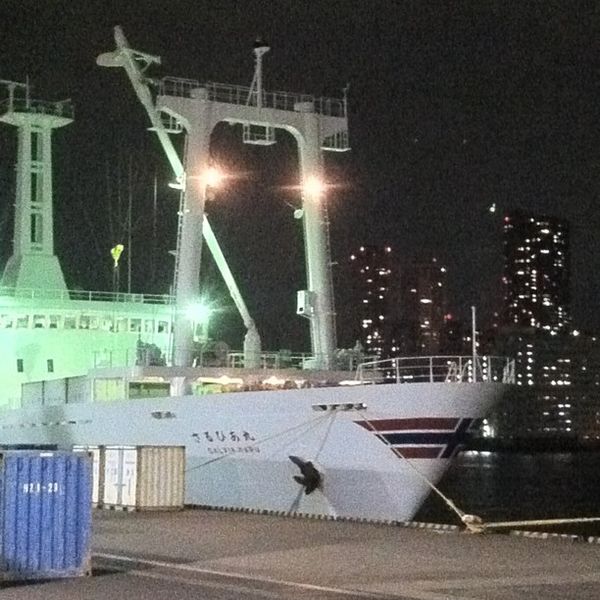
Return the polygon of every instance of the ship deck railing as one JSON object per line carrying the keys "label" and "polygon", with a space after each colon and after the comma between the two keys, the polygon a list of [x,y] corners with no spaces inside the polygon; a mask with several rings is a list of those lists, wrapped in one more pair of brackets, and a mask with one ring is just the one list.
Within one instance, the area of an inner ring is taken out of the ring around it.
{"label": "ship deck railing", "polygon": [[495,356],[480,356],[438,355],[432,356],[404,357],[370,361],[361,363],[356,372],[356,380],[362,382],[428,383],[494,382],[503,383],[515,383],[514,360],[505,357]]}
{"label": "ship deck railing", "polygon": [[0,288],[0,298],[5,297],[34,300],[79,301],[95,301],[129,303],[154,304],[161,304],[166,305],[174,303],[174,297],[167,294],[145,294],[117,292],[53,289],[19,288],[2,286]]}
{"label": "ship deck railing", "polygon": [[12,96],[0,102],[0,114],[17,112],[18,113],[42,114],[74,119],[74,109],[71,100],[64,100],[55,102],[22,97]]}
{"label": "ship deck railing", "polygon": [[[201,83],[197,80],[172,77],[165,77],[160,81],[159,95],[202,99],[210,101],[249,106],[257,106],[257,96],[256,91],[247,86],[210,82]],[[325,116],[346,117],[346,103],[344,99],[325,97],[316,97],[312,95],[281,91],[262,91],[262,108],[290,111],[305,110],[306,106],[311,106],[313,112]]]}
{"label": "ship deck railing", "polygon": [[[286,350],[269,352],[261,352],[257,361],[253,361],[257,369],[285,369],[314,370],[317,364],[323,363],[312,353],[294,353]],[[336,355],[329,370],[355,372],[361,362],[373,358],[368,356],[356,354],[350,352]],[[230,368],[244,368],[246,356],[243,352],[228,352],[226,362],[221,362],[218,366],[226,366]],[[196,366],[206,366],[211,359],[205,356],[198,359]]]}
{"label": "ship deck railing", "polygon": [[[440,355],[405,357],[386,359],[378,359],[349,352],[335,358],[332,370],[352,372],[357,383],[431,383],[490,382],[515,383],[515,369],[514,360],[505,357],[489,355],[477,355],[474,360],[472,355]],[[262,369],[290,369],[309,370],[319,363],[312,354],[306,353],[279,352],[262,352],[255,368]],[[229,352],[224,360],[218,361],[210,360],[209,355],[203,356],[204,360],[199,360],[196,366],[217,366],[233,368],[243,368],[245,357],[244,352]]]}

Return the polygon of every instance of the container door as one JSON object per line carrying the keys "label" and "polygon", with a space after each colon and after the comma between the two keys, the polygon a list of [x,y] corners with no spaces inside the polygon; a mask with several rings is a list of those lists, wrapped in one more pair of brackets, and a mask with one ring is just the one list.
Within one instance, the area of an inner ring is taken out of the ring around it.
{"label": "container door", "polygon": [[121,489],[122,491],[119,503],[123,506],[136,507],[137,473],[137,458],[138,452],[136,448],[122,448],[121,462],[122,476],[121,475],[122,484]]}
{"label": "container door", "polygon": [[104,504],[111,505],[119,505],[121,496],[121,485],[122,481],[121,477],[122,449],[117,447],[107,447],[105,450],[105,466]]}
{"label": "container door", "polygon": [[92,496],[92,500],[93,504],[97,505],[99,501],[100,495],[100,461],[101,453],[100,448],[94,447],[89,450],[92,455],[92,473],[93,481]]}

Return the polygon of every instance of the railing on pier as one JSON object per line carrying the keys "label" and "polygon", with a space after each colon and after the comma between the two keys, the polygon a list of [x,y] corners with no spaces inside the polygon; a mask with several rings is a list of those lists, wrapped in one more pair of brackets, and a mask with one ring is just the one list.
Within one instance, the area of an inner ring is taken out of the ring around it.
{"label": "railing on pier", "polygon": [[[211,82],[201,83],[196,80],[171,77],[165,77],[160,81],[159,95],[204,99],[210,101],[240,105],[257,106],[257,98],[256,91],[247,86],[236,85]],[[346,103],[344,99],[323,97],[280,91],[262,91],[262,107],[287,111],[302,111],[312,107],[312,111],[324,116],[341,117],[346,117]]]}
{"label": "railing on pier", "polygon": [[488,382],[515,383],[514,361],[504,357],[494,356],[477,356],[474,361],[472,356],[427,356],[425,357],[406,357],[372,361],[361,363],[356,371],[356,380],[363,382],[429,383],[440,382],[446,383],[465,382]]}

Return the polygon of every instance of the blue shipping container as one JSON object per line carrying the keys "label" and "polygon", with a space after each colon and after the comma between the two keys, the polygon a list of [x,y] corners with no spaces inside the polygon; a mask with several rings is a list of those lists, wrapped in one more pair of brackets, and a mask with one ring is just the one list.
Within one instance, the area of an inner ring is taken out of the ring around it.
{"label": "blue shipping container", "polygon": [[79,576],[91,573],[91,559],[90,548],[91,526],[92,461],[89,453],[77,452],[23,450],[25,451],[0,451],[0,580],[21,580]]}

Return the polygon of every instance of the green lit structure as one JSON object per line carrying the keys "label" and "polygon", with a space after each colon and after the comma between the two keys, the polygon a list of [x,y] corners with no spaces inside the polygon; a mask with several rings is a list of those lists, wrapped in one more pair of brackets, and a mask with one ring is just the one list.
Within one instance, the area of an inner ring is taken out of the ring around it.
{"label": "green lit structure", "polygon": [[13,252],[3,270],[0,286],[0,405],[19,406],[22,383],[80,375],[95,367],[162,363],[162,356],[168,355],[173,319],[172,297],[165,295],[147,295],[68,290],[58,258],[54,253],[52,167],[52,130],[69,125],[74,117],[71,101],[51,102],[32,99],[28,84],[2,80],[6,93],[0,108],[0,121],[17,128],[18,144]]}

